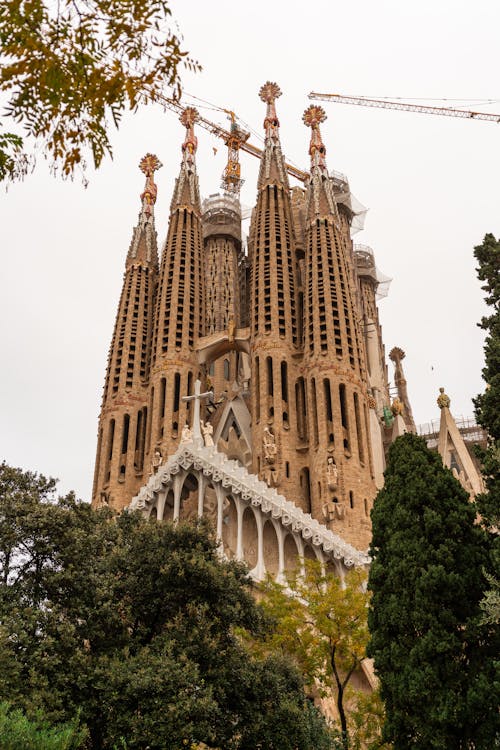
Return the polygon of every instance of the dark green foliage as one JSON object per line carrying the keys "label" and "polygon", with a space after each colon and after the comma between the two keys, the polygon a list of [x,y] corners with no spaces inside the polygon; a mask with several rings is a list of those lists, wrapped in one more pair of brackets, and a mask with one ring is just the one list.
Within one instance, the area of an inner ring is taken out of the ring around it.
{"label": "dark green foliage", "polygon": [[397,439],[390,449],[384,487],[377,496],[372,513],[373,533],[371,552],[373,559],[369,580],[372,597],[369,613],[370,641],[368,651],[374,660],[386,709],[385,739],[394,743],[395,750],[443,750],[467,748],[490,750],[500,739],[498,718],[499,684],[493,657],[500,645],[492,630],[480,624],[480,604],[485,585],[484,571],[488,564],[488,546],[485,532],[475,523],[476,511],[467,494],[442,463],[439,455],[428,450],[422,438],[408,434]]}
{"label": "dark green foliage", "polygon": [[111,153],[108,131],[111,121],[117,128],[124,111],[135,110],[139,104],[154,101],[172,91],[179,97],[180,91],[179,69],[184,65],[192,70],[200,67],[181,48],[181,40],[172,30],[171,12],[167,0],[60,0],[56,3],[49,0],[4,0],[0,5],[0,47],[3,53],[0,68],[0,90],[9,96],[3,115],[21,127],[21,132],[0,135],[0,179],[7,177],[16,178],[25,173],[28,162],[22,151],[21,133],[36,140],[55,167],[60,166],[63,176],[71,176],[78,167],[85,168],[85,154],[88,149],[97,168],[107,153]]}
{"label": "dark green foliage", "polygon": [[39,711],[31,722],[19,709],[11,710],[8,703],[0,703],[0,749],[5,750],[77,750],[84,747],[87,736],[86,728],[81,728],[76,720],[64,725],[51,727]]}
{"label": "dark green foliage", "polygon": [[124,742],[129,750],[180,748],[191,742],[205,742],[208,746],[246,750],[254,747],[308,750],[326,747],[328,733],[323,720],[305,699],[300,677],[284,660],[254,658],[234,632],[241,628],[258,639],[269,624],[252,596],[245,569],[239,564],[222,562],[210,532],[202,526],[149,523],[135,515],[125,514],[116,519],[76,502],[72,495],[49,504],[54,482],[1,465],[0,469],[0,550],[4,582],[0,602],[0,696],[33,716],[40,707],[51,723],[67,721],[78,713],[89,729],[92,749],[110,749]]}
{"label": "dark green foliage", "polygon": [[479,510],[485,524],[491,528],[500,526],[500,242],[491,234],[486,234],[482,244],[475,247],[474,254],[480,265],[477,270],[479,280],[484,282],[482,289],[486,292],[485,302],[492,308],[491,315],[483,317],[479,326],[487,332],[485,343],[485,363],[482,374],[487,387],[484,393],[476,397],[474,402],[478,421],[488,432],[490,439],[488,450],[482,456],[486,485],[488,492],[477,499]]}

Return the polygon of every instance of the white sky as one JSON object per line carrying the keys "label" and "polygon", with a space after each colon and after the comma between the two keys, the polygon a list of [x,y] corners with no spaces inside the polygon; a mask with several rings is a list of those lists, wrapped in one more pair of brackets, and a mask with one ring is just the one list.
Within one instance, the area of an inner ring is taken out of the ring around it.
{"label": "white sky", "polygon": [[[113,134],[114,160],[107,160],[98,173],[89,172],[90,186],[53,179],[41,159],[35,173],[0,197],[2,284],[0,296],[0,460],[61,478],[60,491],[74,489],[81,498],[90,499],[100,399],[127,251],[139,209],[144,177],[136,165],[147,151],[155,152],[165,165],[157,174],[156,220],[160,245],[165,238],[171,192],[179,166],[183,128],[172,113],[154,107],[124,118],[119,132]],[[389,296],[379,304],[387,353],[396,344],[406,351],[405,369],[416,423],[438,418],[438,386],[445,385],[454,415],[472,415],[471,398],[482,390],[482,334],[475,324],[485,311],[472,252],[487,231],[499,235],[500,124],[325,104],[329,120],[322,127],[329,168],[347,173],[353,192],[369,209],[365,229],[354,240],[373,247],[380,271],[393,278]],[[188,48],[204,67],[202,74],[184,76],[185,90],[235,112],[261,134],[265,109],[257,91],[266,80],[276,80],[284,93],[277,103],[283,149],[288,159],[306,169],[309,131],[300,121],[311,90],[369,96],[498,99],[498,37],[500,6],[495,0],[421,0],[417,3],[391,0],[237,2],[226,0],[172,2],[172,9]],[[223,144],[199,128],[198,172],[203,196],[217,192],[226,156]],[[249,206],[255,202],[258,161],[243,154],[243,203]],[[205,116],[226,124],[223,114],[200,109]],[[500,112],[500,102],[481,109]]]}

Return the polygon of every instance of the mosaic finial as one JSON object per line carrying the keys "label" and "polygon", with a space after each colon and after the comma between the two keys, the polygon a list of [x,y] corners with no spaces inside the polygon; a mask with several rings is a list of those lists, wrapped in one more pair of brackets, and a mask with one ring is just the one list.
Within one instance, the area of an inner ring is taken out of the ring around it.
{"label": "mosaic finial", "polygon": [[317,105],[312,105],[307,109],[305,110],[302,118],[305,125],[314,129],[327,119],[327,115],[322,107]]}
{"label": "mosaic finial", "polygon": [[261,100],[267,104],[266,116],[264,122],[264,127],[266,134],[266,138],[278,139],[278,134],[279,122],[276,111],[275,105],[275,101],[282,93],[279,87],[276,83],[267,81],[260,89],[259,94]]}
{"label": "mosaic finial", "polygon": [[274,103],[276,99],[280,97],[282,93],[278,85],[274,82],[267,81],[259,90],[259,96],[262,101],[268,104]]}
{"label": "mosaic finial", "polygon": [[192,107],[186,107],[183,111],[179,118],[181,123],[187,128],[192,128],[194,124],[199,118],[199,114],[196,108]]}
{"label": "mosaic finial", "polygon": [[153,179],[154,172],[161,168],[162,164],[156,155],[148,153],[140,160],[139,168],[146,176],[146,184],[143,192],[140,197],[142,201],[144,211],[147,216],[151,215],[157,196],[157,187]]}
{"label": "mosaic finial", "polygon": [[311,138],[309,152],[311,159],[311,168],[318,166],[326,171],[326,163],[325,161],[326,149],[322,140],[319,125],[326,120],[326,114],[323,108],[317,105],[311,105],[304,113],[302,119],[306,126],[311,128]]}
{"label": "mosaic finial", "polygon": [[186,107],[179,118],[181,122],[186,128],[186,136],[182,146],[182,150],[185,155],[185,161],[190,164],[194,163],[194,154],[196,153],[198,141],[194,133],[194,123],[199,119],[199,114],[196,108],[192,107]]}

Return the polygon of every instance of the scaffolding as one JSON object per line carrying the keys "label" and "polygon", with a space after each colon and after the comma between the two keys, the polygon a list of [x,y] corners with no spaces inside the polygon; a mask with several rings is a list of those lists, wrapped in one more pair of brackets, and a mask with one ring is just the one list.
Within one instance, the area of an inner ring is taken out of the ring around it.
{"label": "scaffolding", "polygon": [[[465,443],[471,445],[476,444],[486,448],[488,436],[485,429],[478,425],[474,417],[467,417],[461,416],[454,419],[460,433]],[[426,440],[427,446],[432,449],[437,448],[439,440],[440,424],[440,420],[431,420],[430,422],[421,424],[417,428],[417,433]]]}
{"label": "scaffolding", "polygon": [[376,298],[378,300],[387,297],[392,279],[380,272],[376,265],[373,249],[367,245],[361,244],[354,244],[354,255],[356,263],[356,268],[359,276],[367,276],[373,279],[377,283]]}

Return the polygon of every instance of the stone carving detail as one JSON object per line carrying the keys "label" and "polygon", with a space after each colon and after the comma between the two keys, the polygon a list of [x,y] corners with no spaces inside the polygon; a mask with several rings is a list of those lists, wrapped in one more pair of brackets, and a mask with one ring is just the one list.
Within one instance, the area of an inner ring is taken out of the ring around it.
{"label": "stone carving detail", "polygon": [[264,428],[263,444],[264,456],[266,463],[270,465],[274,465],[276,461],[277,453],[277,449],[275,436],[268,427]]}
{"label": "stone carving detail", "polygon": [[327,469],[326,467],[327,483],[328,489],[333,490],[337,488],[338,482],[338,470],[334,461],[333,457],[329,456],[327,459]]}
{"label": "stone carving detail", "polygon": [[445,393],[444,388],[440,387],[442,388],[439,388],[440,394],[437,399],[437,403],[440,409],[447,408],[449,408],[451,401],[450,403],[450,399]]}
{"label": "stone carving detail", "polygon": [[183,444],[192,442],[193,438],[192,430],[191,430],[187,424],[182,428],[180,444]]}
{"label": "stone carving detail", "polygon": [[150,476],[157,474],[158,470],[162,463],[162,455],[160,449],[156,448],[153,455],[151,462],[151,467]]}
{"label": "stone carving detail", "polygon": [[402,415],[404,410],[404,406],[401,400],[397,397],[395,397],[392,402],[391,407],[392,414],[395,416],[400,415]]}
{"label": "stone carving detail", "polygon": [[[193,442],[180,445],[178,450],[157,472],[132,500],[131,509],[142,509],[147,515],[157,502],[159,494],[169,490],[181,472],[198,471],[213,482],[227,485],[226,492],[259,509],[263,512],[270,513],[282,526],[290,526],[305,539],[311,540],[314,546],[321,548],[328,556],[343,559],[346,566],[365,565],[369,562],[368,556],[358,551],[325,526],[302,511],[272,488],[249,472],[240,464],[215,451],[207,452],[204,447]],[[213,514],[216,509],[214,505],[214,491],[206,487],[205,496],[204,513]],[[334,502],[330,503],[337,518],[341,520],[344,516],[344,504]],[[223,513],[227,512],[229,506],[224,502]]]}
{"label": "stone carving detail", "polygon": [[204,443],[205,447],[214,447],[213,434],[213,427],[211,423],[201,421],[200,423],[202,435],[203,435]]}

